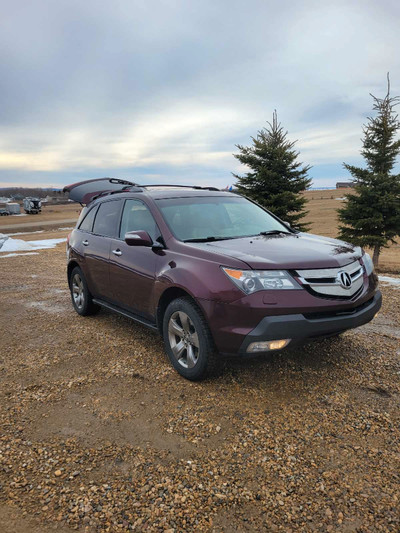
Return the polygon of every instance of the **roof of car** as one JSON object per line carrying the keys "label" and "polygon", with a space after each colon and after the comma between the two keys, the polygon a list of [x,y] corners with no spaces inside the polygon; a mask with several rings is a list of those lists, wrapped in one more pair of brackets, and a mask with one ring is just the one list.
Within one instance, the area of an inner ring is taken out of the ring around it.
{"label": "roof of car", "polygon": [[144,186],[139,189],[138,187],[127,188],[119,191],[113,191],[109,193],[106,192],[94,199],[94,201],[102,201],[111,198],[109,197],[133,196],[137,197],[144,196],[150,197],[157,200],[172,198],[198,197],[223,196],[232,196],[232,192],[216,190],[206,188],[163,186]]}
{"label": "roof of car", "polygon": [[206,196],[225,196],[231,194],[233,194],[226,191],[215,190],[207,188],[176,187],[160,186],[150,186],[144,188],[144,193],[156,199],[181,197]]}

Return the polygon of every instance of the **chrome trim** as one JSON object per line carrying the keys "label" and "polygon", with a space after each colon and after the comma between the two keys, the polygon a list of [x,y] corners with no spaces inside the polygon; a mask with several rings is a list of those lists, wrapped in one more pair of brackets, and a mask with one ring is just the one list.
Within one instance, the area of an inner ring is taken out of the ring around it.
{"label": "chrome trim", "polygon": [[[350,298],[360,290],[363,284],[363,275],[365,271],[364,267],[358,260],[342,267],[319,269],[296,270],[300,284],[307,286],[315,292],[324,296],[337,296]],[[351,284],[348,288],[340,284],[339,276],[342,271],[350,276],[351,280]],[[317,281],[322,279],[325,281]]]}

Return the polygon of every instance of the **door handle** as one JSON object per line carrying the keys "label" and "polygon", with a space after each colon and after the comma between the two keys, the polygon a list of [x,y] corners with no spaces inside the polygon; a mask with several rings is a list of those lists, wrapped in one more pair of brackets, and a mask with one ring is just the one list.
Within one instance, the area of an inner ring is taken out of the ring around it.
{"label": "door handle", "polygon": [[85,240],[81,243],[85,246],[88,246],[89,244],[88,240]]}
{"label": "door handle", "polygon": [[117,249],[116,250],[112,250],[112,253],[117,256],[121,256],[122,254],[121,250]]}

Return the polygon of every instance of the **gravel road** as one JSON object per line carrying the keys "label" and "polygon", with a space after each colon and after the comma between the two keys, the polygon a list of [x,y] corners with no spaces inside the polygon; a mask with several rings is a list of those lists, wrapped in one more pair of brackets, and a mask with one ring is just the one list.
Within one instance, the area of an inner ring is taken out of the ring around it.
{"label": "gravel road", "polygon": [[0,332],[0,521],[2,533],[25,533],[119,531],[306,532],[317,531],[352,532],[399,531],[400,465],[400,345],[399,341],[400,291],[393,286],[383,286],[384,306],[375,323],[334,340],[325,341],[279,355],[226,363],[223,374],[203,383],[189,383],[175,373],[164,356],[161,340],[143,327],[103,310],[95,317],[81,318],[72,311],[65,278],[64,246],[42,251],[38,255],[0,258]]}

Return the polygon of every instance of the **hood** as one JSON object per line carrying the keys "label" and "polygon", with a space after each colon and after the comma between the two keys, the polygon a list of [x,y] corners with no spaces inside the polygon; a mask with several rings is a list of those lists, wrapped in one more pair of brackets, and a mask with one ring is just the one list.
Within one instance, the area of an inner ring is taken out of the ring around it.
{"label": "hood", "polygon": [[340,267],[360,258],[362,254],[361,248],[338,240],[305,233],[296,234],[247,237],[243,238],[196,244],[202,248],[241,260],[251,268],[258,269],[294,269],[329,268]]}

